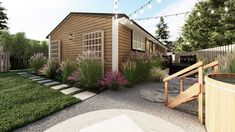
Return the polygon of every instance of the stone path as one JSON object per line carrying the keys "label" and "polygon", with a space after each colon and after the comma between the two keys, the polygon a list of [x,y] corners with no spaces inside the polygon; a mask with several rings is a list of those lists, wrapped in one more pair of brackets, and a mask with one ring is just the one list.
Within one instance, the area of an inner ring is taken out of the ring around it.
{"label": "stone path", "polygon": [[96,95],[97,94],[88,91],[84,91],[79,88],[75,87],[72,87],[66,84],[59,84],[61,83],[54,80],[48,79],[41,76],[33,75],[26,72],[20,72],[18,73],[17,74],[23,77],[26,77],[32,80],[33,81],[35,81],[40,84],[46,86],[50,87],[55,90],[59,90],[62,93],[66,95],[70,95],[74,97],[83,101],[92,97]]}

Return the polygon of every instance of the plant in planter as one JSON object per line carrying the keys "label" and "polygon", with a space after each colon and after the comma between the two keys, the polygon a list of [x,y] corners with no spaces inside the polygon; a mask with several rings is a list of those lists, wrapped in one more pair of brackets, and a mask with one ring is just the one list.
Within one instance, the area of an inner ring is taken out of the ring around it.
{"label": "plant in planter", "polygon": [[32,55],[29,60],[29,64],[30,68],[31,68],[36,72],[34,73],[39,74],[39,70],[47,63],[47,59],[44,55],[43,53],[35,53],[34,55],[33,53],[33,57]]}
{"label": "plant in planter", "polygon": [[111,71],[109,73],[108,71],[100,82],[101,86],[107,87],[112,90],[118,90],[120,87],[121,86],[127,85],[128,83],[129,82],[125,79],[124,75],[123,75],[119,72],[113,71],[115,72]]}
{"label": "plant in planter", "polygon": [[102,77],[102,73],[103,69],[102,64],[100,60],[94,52],[88,51],[89,52],[85,52],[81,55],[80,55],[78,59],[77,59],[79,63],[78,69],[80,74],[79,80],[78,82],[81,87],[85,89],[95,90],[99,90],[99,83]]}
{"label": "plant in planter", "polygon": [[155,81],[160,82],[158,81],[162,81],[162,79],[163,79],[165,75],[163,70],[161,68],[157,67],[153,67],[150,71],[150,78]]}
{"label": "plant in planter", "polygon": [[80,78],[80,71],[78,70],[76,71],[75,71],[68,77],[67,82],[73,84],[78,82]]}
{"label": "plant in planter", "polygon": [[223,56],[219,56],[218,59],[220,66],[220,70],[221,72],[230,73],[235,73],[235,51],[234,51],[230,53],[227,53],[227,54]]}
{"label": "plant in planter", "polygon": [[136,76],[136,62],[130,61],[132,60],[128,60],[122,64],[122,70],[125,77],[125,79],[127,79],[129,83],[130,87],[131,86],[135,83],[136,83],[136,79],[137,81]]}
{"label": "plant in planter", "polygon": [[67,83],[68,79],[68,78],[72,73],[78,69],[78,63],[74,61],[69,60],[65,60],[67,61],[63,61],[60,65],[60,69],[59,67],[58,72],[60,73],[58,79],[64,83]]}
{"label": "plant in planter", "polygon": [[50,79],[55,79],[58,74],[58,70],[60,66],[60,63],[58,61],[52,60],[50,61],[49,61],[47,65],[46,65],[40,70],[41,74],[45,76]]}

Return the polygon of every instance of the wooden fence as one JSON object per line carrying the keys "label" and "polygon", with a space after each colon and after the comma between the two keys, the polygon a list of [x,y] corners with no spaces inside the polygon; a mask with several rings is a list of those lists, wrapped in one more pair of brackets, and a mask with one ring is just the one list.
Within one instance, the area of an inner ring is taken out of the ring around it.
{"label": "wooden fence", "polygon": [[179,53],[175,54],[175,63],[180,63],[180,56],[195,55],[196,55],[198,60],[202,60],[206,59],[206,61],[211,62],[215,60],[219,55],[224,55],[228,53],[228,52],[232,52],[235,51],[235,44],[230,44],[232,45],[221,46],[213,48],[205,49],[196,51],[188,52]]}
{"label": "wooden fence", "polygon": [[10,69],[10,54],[7,52],[0,51],[0,72],[8,72]]}

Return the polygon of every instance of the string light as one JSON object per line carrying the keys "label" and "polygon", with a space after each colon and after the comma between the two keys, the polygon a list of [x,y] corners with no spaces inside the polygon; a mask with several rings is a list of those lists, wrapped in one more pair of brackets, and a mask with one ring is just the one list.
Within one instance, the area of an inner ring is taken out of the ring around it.
{"label": "string light", "polygon": [[214,10],[212,8],[211,13],[212,14],[214,14]]}
{"label": "string light", "polygon": [[157,0],[157,3],[161,3],[161,0]]}
{"label": "string light", "polygon": [[148,5],[148,8],[151,9],[152,8],[151,1]]}
{"label": "string light", "polygon": [[[174,16],[176,16],[188,14],[191,12],[184,12],[180,13],[170,14],[158,16],[152,17],[140,18],[136,19],[136,16],[134,20],[139,20],[137,21],[143,20],[156,19],[156,20],[161,17],[165,17],[163,18]],[[135,16],[135,15],[134,14],[134,16]]]}
{"label": "string light", "polygon": [[197,12],[197,16],[199,16],[200,18],[201,14],[200,12],[199,12]]}
{"label": "string light", "polygon": [[145,9],[143,8],[147,6],[150,10],[152,7],[151,2],[154,0],[151,0],[149,1],[145,4],[133,12],[134,13],[129,14],[129,18],[130,17],[136,13],[136,12],[140,12],[141,14],[145,11],[142,9]]}
{"label": "string light", "polygon": [[141,7],[140,13],[143,14],[144,12],[144,11]]}
{"label": "string light", "polygon": [[114,7],[115,17],[117,20],[118,16],[118,0],[114,0]]}
{"label": "string light", "polygon": [[134,17],[135,18],[137,18],[137,12],[135,12]]}
{"label": "string light", "polygon": [[224,9],[227,13],[229,9],[228,8],[228,7],[225,7]]}

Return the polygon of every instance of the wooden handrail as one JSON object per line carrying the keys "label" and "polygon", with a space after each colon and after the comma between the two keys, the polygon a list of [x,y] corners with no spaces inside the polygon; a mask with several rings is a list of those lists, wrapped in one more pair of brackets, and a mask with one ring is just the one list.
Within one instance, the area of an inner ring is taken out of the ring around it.
{"label": "wooden handrail", "polygon": [[203,62],[201,61],[197,62],[199,63],[195,63],[195,64],[188,67],[172,75],[165,78],[164,78],[163,82],[169,81],[170,80],[178,76],[186,73],[192,70],[194,70],[194,69],[199,67],[203,65]]}
{"label": "wooden handrail", "polygon": [[[205,70],[211,67],[217,66],[219,64],[218,61],[214,61],[214,62],[208,64],[204,66],[203,65],[203,70]],[[194,70],[189,72],[178,77],[180,79],[181,79],[194,74],[198,72],[198,69],[196,69]]]}

